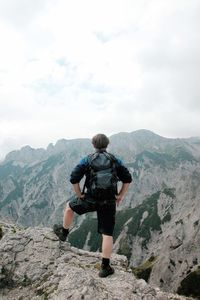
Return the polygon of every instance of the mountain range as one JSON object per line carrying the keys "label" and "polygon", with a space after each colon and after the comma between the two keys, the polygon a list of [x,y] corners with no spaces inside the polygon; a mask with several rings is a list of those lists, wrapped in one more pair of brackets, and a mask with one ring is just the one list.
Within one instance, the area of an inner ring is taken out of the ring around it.
{"label": "mountain range", "polygon": [[[148,130],[140,130],[129,133],[121,133],[111,136],[108,151],[121,158],[130,171],[133,177],[133,181],[123,202],[117,210],[116,225],[114,236],[114,253],[123,254],[128,258],[129,266],[138,277],[158,286],[165,291],[172,291],[187,295],[200,296],[200,283],[196,286],[195,282],[200,282],[200,224],[199,220],[200,210],[200,138],[196,137],[185,139],[171,139],[162,137]],[[62,212],[67,202],[73,194],[69,178],[72,169],[82,157],[93,151],[90,139],[79,139],[69,140],[61,139],[55,145],[51,144],[46,149],[34,149],[29,146],[9,153],[0,165],[0,216],[22,226],[49,226],[62,220]],[[73,245],[88,251],[98,251],[100,246],[100,238],[96,233],[96,216],[94,212],[85,216],[77,217],[69,237],[69,242]]]}

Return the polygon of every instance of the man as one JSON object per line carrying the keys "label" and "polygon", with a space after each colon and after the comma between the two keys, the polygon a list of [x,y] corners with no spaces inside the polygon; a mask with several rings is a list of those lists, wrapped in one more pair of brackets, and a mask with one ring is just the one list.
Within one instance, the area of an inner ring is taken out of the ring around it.
{"label": "man", "polygon": [[[131,175],[126,167],[122,163],[121,161],[111,154],[106,151],[109,141],[108,137],[103,134],[97,134],[92,139],[92,143],[95,149],[95,153],[84,158],[80,162],[72,171],[70,181],[73,185],[74,190],[77,197],[69,201],[68,205],[64,212],[63,222],[63,226],[55,224],[53,230],[60,240],[65,241],[69,232],[69,229],[74,217],[74,211],[80,215],[88,212],[97,211],[98,227],[98,231],[102,236],[102,262],[99,274],[100,277],[106,277],[114,273],[114,269],[110,265],[110,258],[113,246],[113,234],[115,222],[116,207],[123,199],[128,189],[129,185],[132,180]],[[104,175],[98,177],[105,182],[105,175],[109,178],[108,171],[110,171],[110,177],[114,175],[117,180],[123,182],[119,192],[117,190],[117,185],[114,185],[114,176],[111,180],[114,186],[114,188],[99,189],[95,191],[94,185],[97,184],[98,176],[97,166],[99,163],[103,165],[99,168]],[[86,176],[86,180],[85,185],[87,189],[86,193],[82,192],[79,184],[84,175]],[[109,165],[109,168],[103,168],[105,164]],[[91,180],[95,176],[96,184]],[[91,166],[96,163],[96,169]]]}

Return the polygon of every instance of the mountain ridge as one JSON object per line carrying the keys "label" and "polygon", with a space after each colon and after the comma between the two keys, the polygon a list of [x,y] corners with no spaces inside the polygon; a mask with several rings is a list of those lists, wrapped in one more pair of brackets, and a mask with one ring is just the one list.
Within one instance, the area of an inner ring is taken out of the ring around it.
{"label": "mountain ridge", "polygon": [[[114,134],[109,137],[111,142],[108,148],[111,152],[114,148],[115,141],[120,141],[121,147],[118,146],[120,155],[126,145],[132,143],[135,143],[139,145],[135,148],[131,149],[135,155],[140,151],[142,147],[150,147],[150,145],[148,144],[162,142],[163,144],[162,149],[158,149],[159,151],[163,150],[164,145],[167,143],[176,143],[179,145],[187,144],[189,142],[196,145],[199,145],[198,150],[200,149],[200,138],[191,137],[187,138],[171,138],[163,137],[149,130],[145,129],[140,129],[135,131],[129,132],[121,132]],[[83,145],[87,145],[85,147],[87,151],[92,152],[91,139],[87,138],[63,139],[58,140],[55,144],[51,143],[46,148],[34,148],[28,145],[24,146],[18,150],[11,151],[6,155],[4,160],[0,164],[0,165],[6,162],[14,160],[23,163],[29,163],[32,161],[40,161],[52,155],[65,151],[69,147],[74,147],[75,145],[78,147],[83,147]],[[155,148],[156,151],[156,145]]]}

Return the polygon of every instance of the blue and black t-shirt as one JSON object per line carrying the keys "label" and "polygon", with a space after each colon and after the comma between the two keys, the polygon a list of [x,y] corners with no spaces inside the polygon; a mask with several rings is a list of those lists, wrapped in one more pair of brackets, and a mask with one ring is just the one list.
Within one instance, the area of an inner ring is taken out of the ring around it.
{"label": "blue and black t-shirt", "polygon": [[[87,156],[82,159],[81,160],[79,163],[73,170],[70,177],[70,182],[73,184],[79,183],[85,174],[86,178],[86,186],[88,189],[87,183],[87,179],[89,175],[89,156]],[[121,160],[115,157],[115,166],[118,179],[123,183],[129,183],[132,181],[132,177],[128,169],[124,165]]]}

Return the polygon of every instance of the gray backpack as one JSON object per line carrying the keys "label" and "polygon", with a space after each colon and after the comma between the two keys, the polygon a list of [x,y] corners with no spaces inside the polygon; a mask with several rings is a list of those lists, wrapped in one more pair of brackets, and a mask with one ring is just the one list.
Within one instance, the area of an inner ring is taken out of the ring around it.
{"label": "gray backpack", "polygon": [[98,201],[103,201],[111,199],[115,199],[115,195],[117,194],[117,185],[118,179],[116,169],[116,158],[111,154],[104,151],[105,152],[97,152],[88,156],[89,168],[89,190],[92,196]]}

